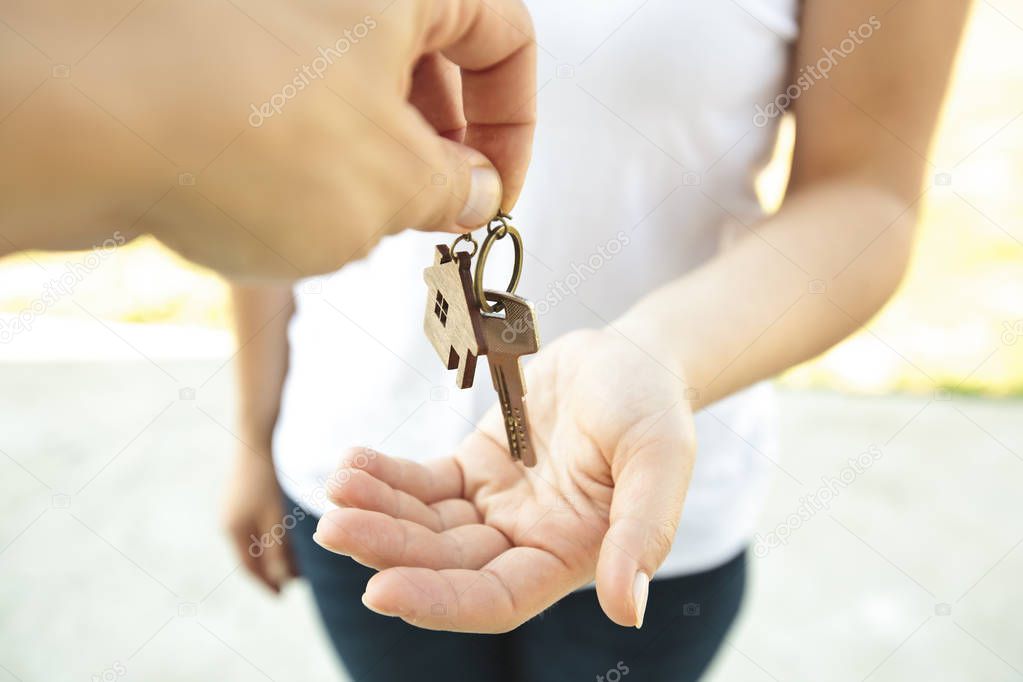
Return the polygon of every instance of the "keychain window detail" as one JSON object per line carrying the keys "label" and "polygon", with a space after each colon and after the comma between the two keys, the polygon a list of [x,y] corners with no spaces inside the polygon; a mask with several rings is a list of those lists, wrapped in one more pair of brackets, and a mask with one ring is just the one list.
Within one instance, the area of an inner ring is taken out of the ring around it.
{"label": "keychain window detail", "polygon": [[443,327],[447,325],[447,317],[449,308],[449,304],[440,291],[437,292],[437,293],[434,311],[440,321]]}

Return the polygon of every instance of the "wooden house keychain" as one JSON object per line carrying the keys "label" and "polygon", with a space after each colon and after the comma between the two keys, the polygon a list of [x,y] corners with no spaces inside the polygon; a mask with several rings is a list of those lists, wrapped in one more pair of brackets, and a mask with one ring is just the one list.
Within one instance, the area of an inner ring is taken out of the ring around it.
{"label": "wooden house keychain", "polygon": [[[526,387],[518,358],[538,351],[540,346],[534,307],[530,302],[514,294],[520,278],[524,253],[520,234],[509,222],[510,216],[499,213],[489,224],[481,247],[469,233],[461,235],[450,245],[436,245],[434,265],[425,269],[424,276],[428,289],[424,325],[425,333],[447,368],[457,370],[456,384],[462,389],[472,387],[478,356],[487,355],[493,384],[500,402],[511,457],[529,467],[536,464],[536,455],[531,440],[525,402]],[[483,273],[493,243],[509,237],[514,249],[513,272],[506,291],[483,290]],[[456,251],[456,247],[463,241],[471,245],[469,250]],[[479,252],[474,273],[471,269],[471,259]]]}

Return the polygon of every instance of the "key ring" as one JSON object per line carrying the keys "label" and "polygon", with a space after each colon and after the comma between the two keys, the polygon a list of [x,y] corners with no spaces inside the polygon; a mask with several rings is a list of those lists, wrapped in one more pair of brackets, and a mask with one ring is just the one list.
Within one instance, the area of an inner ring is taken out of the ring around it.
{"label": "key ring", "polygon": [[[514,293],[518,285],[521,274],[523,258],[523,247],[520,233],[507,221],[512,217],[500,212],[490,222],[487,227],[487,233],[479,250],[479,256],[475,267],[474,284],[474,292],[481,308],[484,313],[493,313],[500,312],[504,306],[500,303],[490,304],[486,299],[483,289],[483,275],[487,259],[494,242],[507,236],[511,237],[514,250],[513,272],[506,290],[510,294]],[[500,225],[495,227],[495,222]]]}
{"label": "key ring", "polygon": [[[500,211],[499,211],[493,219],[487,225],[488,236],[492,234],[496,234],[496,238],[500,239],[504,237],[511,226],[508,221],[511,219],[511,216]],[[500,223],[500,226],[495,228],[493,223]]]}
{"label": "key ring", "polygon": [[471,244],[472,248],[467,252],[470,259],[476,255],[479,245],[477,241],[472,237],[471,233],[463,233],[456,238],[450,245],[449,249],[452,254],[455,254],[456,248],[460,242],[465,241]]}

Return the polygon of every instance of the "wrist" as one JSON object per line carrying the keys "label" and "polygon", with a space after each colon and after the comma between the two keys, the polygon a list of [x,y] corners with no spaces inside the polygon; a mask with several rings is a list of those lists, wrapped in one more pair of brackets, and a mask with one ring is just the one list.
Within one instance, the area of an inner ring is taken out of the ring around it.
{"label": "wrist", "polygon": [[276,480],[276,470],[271,456],[269,452],[256,451],[240,444],[235,453],[233,469],[236,476],[248,480],[262,480],[271,479]]}
{"label": "wrist", "polygon": [[243,424],[236,428],[236,434],[239,441],[237,452],[239,458],[250,458],[271,461],[272,443],[272,430],[247,426]]}
{"label": "wrist", "polygon": [[657,316],[651,315],[640,309],[633,308],[609,324],[608,329],[609,333],[617,334],[627,339],[674,376],[688,385],[688,379],[679,344],[671,337],[661,319]]}
{"label": "wrist", "polygon": [[683,396],[694,412],[703,407],[707,401],[699,370],[701,365],[693,359],[694,354],[690,346],[694,339],[675,333],[670,325],[666,315],[660,313],[641,302],[612,322],[609,326],[609,332],[622,335],[639,348],[678,380]]}

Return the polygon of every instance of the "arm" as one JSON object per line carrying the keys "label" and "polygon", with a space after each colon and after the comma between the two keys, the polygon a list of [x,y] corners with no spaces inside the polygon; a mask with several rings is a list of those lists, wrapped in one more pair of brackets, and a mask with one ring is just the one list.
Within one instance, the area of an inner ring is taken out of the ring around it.
{"label": "arm", "polygon": [[268,452],[280,405],[281,394],[288,367],[288,351],[287,328],[294,311],[294,301],[290,286],[235,285],[231,287],[235,334],[238,349],[235,359],[238,406],[237,422],[240,435],[247,445]]}
{"label": "arm", "polygon": [[240,557],[250,572],[276,593],[290,575],[295,574],[289,551],[281,536],[268,532],[283,521],[283,512],[280,502],[280,493],[271,456],[272,437],[279,410],[282,390],[288,367],[287,325],[295,309],[292,294],[289,287],[235,285],[231,288],[238,350],[235,359],[237,395],[237,436],[239,440],[232,477],[229,482],[224,522]]}
{"label": "arm", "polygon": [[818,81],[793,104],[797,129],[792,174],[786,200],[776,215],[749,230],[750,234],[698,270],[646,296],[615,325],[623,333],[662,351],[665,359],[695,389],[693,409],[703,407],[731,393],[817,355],[849,335],[877,312],[897,288],[910,258],[922,182],[929,165],[926,159],[969,5],[968,0],[954,0],[937,12],[924,0],[902,0],[886,15],[887,2],[846,3],[835,0],[810,0],[805,6],[795,65],[815,64],[825,48],[837,47],[848,34],[875,15],[881,26],[832,70],[829,79]]}
{"label": "arm", "polygon": [[[363,254],[381,237],[408,227],[461,231],[485,224],[499,209],[513,207],[528,165],[534,120],[535,49],[530,18],[521,0],[413,0],[396,4],[386,12],[374,1],[253,3],[258,21],[236,9],[178,4],[165,8],[143,8],[91,49],[84,45],[78,2],[61,0],[46,8],[25,9],[20,25],[27,35],[46,35],[60,58],[74,64],[67,79],[49,79],[49,58],[24,42],[0,71],[0,90],[20,98],[0,113],[0,255],[21,250],[86,248],[111,236],[152,234],[185,257],[233,276],[290,279],[330,271]],[[462,68],[460,84],[438,108],[450,113],[442,132],[465,128],[458,141],[438,133],[409,100],[413,71],[421,57],[438,54]]]}

